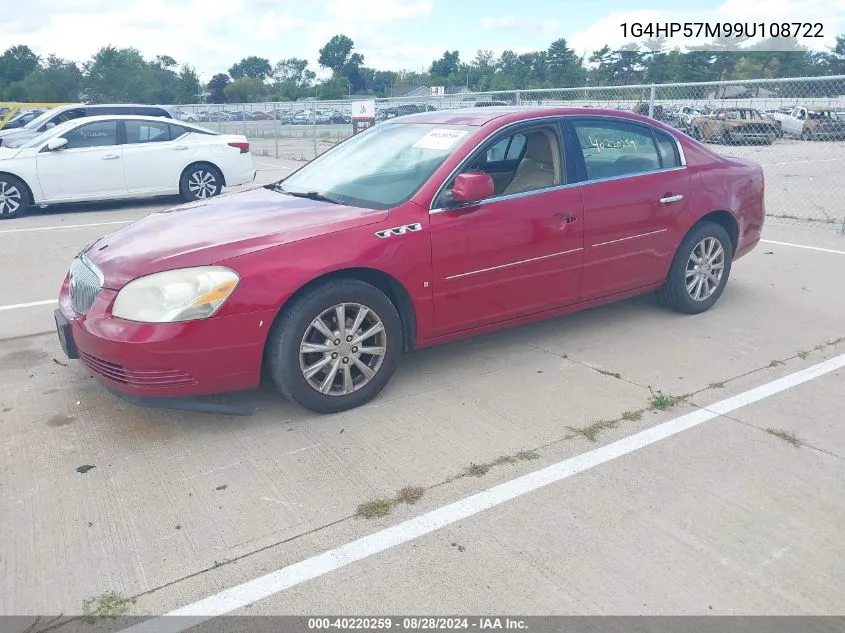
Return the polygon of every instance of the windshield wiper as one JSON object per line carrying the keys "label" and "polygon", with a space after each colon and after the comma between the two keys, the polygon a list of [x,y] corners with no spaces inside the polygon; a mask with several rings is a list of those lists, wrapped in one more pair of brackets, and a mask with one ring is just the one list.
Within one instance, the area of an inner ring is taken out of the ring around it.
{"label": "windshield wiper", "polygon": [[300,191],[290,191],[279,185],[274,188],[277,192],[296,197],[305,198],[317,201],[322,201],[340,205],[346,204],[343,200],[337,197],[326,194],[316,191],[298,192]]}

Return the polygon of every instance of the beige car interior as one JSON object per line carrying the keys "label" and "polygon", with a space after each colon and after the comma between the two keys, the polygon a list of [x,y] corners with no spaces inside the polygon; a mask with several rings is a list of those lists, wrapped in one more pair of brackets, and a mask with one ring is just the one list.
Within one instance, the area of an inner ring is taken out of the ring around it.
{"label": "beige car interior", "polygon": [[[543,189],[563,184],[563,169],[557,136],[550,129],[536,130],[525,133],[525,152],[512,176],[509,172],[495,172],[490,174],[494,182],[494,196],[508,195]],[[470,171],[478,169],[474,166]]]}
{"label": "beige car interior", "polygon": [[548,130],[537,130],[526,134],[526,150],[523,158],[520,162],[510,183],[503,191],[503,195],[508,195],[547,188],[562,184],[560,152],[556,135]]}

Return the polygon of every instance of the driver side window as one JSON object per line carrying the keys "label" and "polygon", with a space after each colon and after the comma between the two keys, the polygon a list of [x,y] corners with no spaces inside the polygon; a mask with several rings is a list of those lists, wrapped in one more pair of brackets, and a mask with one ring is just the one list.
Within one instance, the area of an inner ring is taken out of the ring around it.
{"label": "driver side window", "polygon": [[564,184],[563,169],[560,145],[556,130],[553,126],[547,125],[496,138],[481,148],[477,156],[459,173],[478,172],[487,173],[492,178],[494,185],[494,192],[491,198],[542,190]]}
{"label": "driver side window", "polygon": [[63,135],[68,141],[65,149],[88,148],[111,146],[117,144],[117,121],[99,121],[79,126]]}

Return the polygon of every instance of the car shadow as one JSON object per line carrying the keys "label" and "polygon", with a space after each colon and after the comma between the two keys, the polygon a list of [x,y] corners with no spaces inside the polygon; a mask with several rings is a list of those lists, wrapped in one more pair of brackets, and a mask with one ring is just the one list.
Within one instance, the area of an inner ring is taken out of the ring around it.
{"label": "car shadow", "polygon": [[180,196],[161,196],[151,198],[127,200],[54,204],[43,207],[34,206],[30,211],[30,215],[38,214],[42,216],[83,214],[93,212],[105,212],[127,210],[148,210],[152,212],[158,209],[178,206],[186,203]]}

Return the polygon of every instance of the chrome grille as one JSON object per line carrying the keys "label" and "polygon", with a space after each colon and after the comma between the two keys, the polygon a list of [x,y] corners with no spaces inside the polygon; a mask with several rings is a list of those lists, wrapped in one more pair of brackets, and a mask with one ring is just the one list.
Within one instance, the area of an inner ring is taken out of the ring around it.
{"label": "chrome grille", "polygon": [[74,260],[70,268],[69,293],[72,308],[78,314],[86,314],[94,302],[103,285],[103,278],[97,267],[84,256],[80,256]]}

